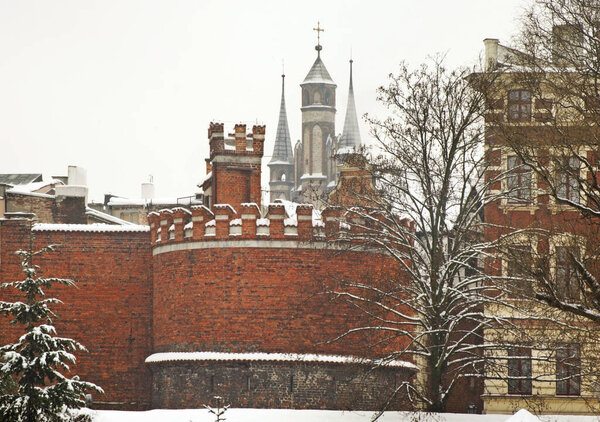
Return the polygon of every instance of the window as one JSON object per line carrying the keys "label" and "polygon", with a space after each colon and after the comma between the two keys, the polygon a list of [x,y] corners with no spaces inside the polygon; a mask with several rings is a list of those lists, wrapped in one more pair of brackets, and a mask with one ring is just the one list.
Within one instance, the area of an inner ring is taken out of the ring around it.
{"label": "window", "polygon": [[530,274],[533,258],[532,250],[530,245],[512,245],[507,253],[508,253],[506,270],[506,276],[512,279],[507,287],[526,294],[532,292],[532,288],[530,278]]}
{"label": "window", "polygon": [[508,121],[530,121],[531,117],[531,110],[532,100],[530,91],[524,90],[510,90],[508,98]]}
{"label": "window", "polygon": [[523,164],[520,158],[516,156],[509,156],[507,159],[507,165],[508,175],[507,179],[508,201],[512,203],[526,203],[531,201],[531,185],[532,183],[531,168]]}
{"label": "window", "polygon": [[532,374],[531,349],[525,348],[510,348],[508,354],[509,358],[508,363],[508,393],[513,394],[528,395],[532,394]]}
{"label": "window", "polygon": [[325,93],[325,104],[328,105],[330,104],[331,95],[329,90],[326,90]]}
{"label": "window", "polygon": [[573,267],[571,259],[571,252],[577,259],[579,256],[579,249],[561,246],[557,246],[555,249],[555,257],[556,263],[555,280],[557,293],[561,298],[569,300],[578,300],[580,297],[579,292],[580,292],[577,278],[576,271]]}
{"label": "window", "polygon": [[578,157],[570,157],[559,161],[560,168],[558,170],[556,184],[556,195],[560,198],[569,200],[576,203],[579,203],[580,195],[578,178],[579,180],[579,171],[580,165]]}
{"label": "window", "polygon": [[579,345],[573,344],[563,344],[558,347],[556,353],[556,395],[579,395],[581,382],[580,371],[581,362]]}

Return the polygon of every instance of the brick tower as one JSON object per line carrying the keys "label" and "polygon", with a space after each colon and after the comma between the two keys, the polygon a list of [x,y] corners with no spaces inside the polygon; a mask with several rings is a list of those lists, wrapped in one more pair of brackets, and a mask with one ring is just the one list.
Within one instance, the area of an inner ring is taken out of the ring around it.
{"label": "brick tower", "polygon": [[236,124],[234,134],[230,134],[226,139],[224,135],[224,125],[220,123],[211,123],[208,132],[208,136],[210,144],[210,156],[207,160],[207,169],[208,173],[204,181],[199,185],[204,190],[205,200],[205,205],[211,208],[216,204],[229,204],[237,209],[242,203],[256,203],[260,208],[261,202],[261,162],[264,150],[265,126],[253,126],[252,133],[246,134],[246,125]]}

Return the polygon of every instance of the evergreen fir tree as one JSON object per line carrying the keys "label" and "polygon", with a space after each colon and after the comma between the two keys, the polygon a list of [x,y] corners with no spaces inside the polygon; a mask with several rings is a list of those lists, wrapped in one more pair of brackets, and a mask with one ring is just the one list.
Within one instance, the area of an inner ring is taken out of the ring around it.
{"label": "evergreen fir tree", "polygon": [[19,422],[50,422],[76,420],[72,410],[85,406],[85,391],[103,392],[101,388],[92,383],[82,381],[76,376],[70,378],[65,375],[69,370],[69,365],[75,362],[74,351],[87,351],[84,346],[72,339],[57,337],[51,318],[57,317],[48,306],[62,302],[55,298],[46,298],[44,290],[55,284],[74,286],[73,280],[54,278],[46,278],[38,276],[39,267],[32,263],[34,257],[53,250],[52,245],[35,252],[21,250],[17,252],[21,259],[21,267],[26,276],[24,280],[1,284],[0,289],[15,288],[23,295],[24,300],[15,302],[0,302],[0,313],[11,315],[11,324],[18,324],[24,327],[25,333],[14,343],[0,347],[0,384],[14,383],[14,387],[0,392],[0,420]]}

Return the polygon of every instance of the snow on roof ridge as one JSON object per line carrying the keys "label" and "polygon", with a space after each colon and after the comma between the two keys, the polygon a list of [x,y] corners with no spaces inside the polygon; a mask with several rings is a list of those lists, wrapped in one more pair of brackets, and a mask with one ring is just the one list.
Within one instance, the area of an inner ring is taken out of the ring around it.
{"label": "snow on roof ridge", "polygon": [[9,193],[30,196],[46,198],[56,198],[54,197],[56,196],[47,194],[32,192],[24,190],[20,190],[13,188],[5,192]]}
{"label": "snow on roof ridge", "polygon": [[193,210],[197,210],[204,209],[211,213],[212,215],[212,211],[209,208],[204,205],[194,205],[190,207]]}
{"label": "snow on roof ridge", "polygon": [[199,184],[199,185],[203,185],[206,182],[212,178],[212,171],[211,171],[207,173],[204,178]]}
{"label": "snow on roof ridge", "polygon": [[224,209],[228,208],[230,209],[232,213],[236,214],[236,212],[233,207],[229,204],[219,203],[220,204],[215,204],[214,203],[213,208],[218,209]]}
{"label": "snow on roof ridge", "polygon": [[32,226],[32,231],[53,231],[66,232],[66,231],[73,232],[147,232],[150,230],[149,226],[141,225],[116,225],[99,223],[91,224],[61,224],[41,223],[37,223]]}
{"label": "snow on roof ridge", "polygon": [[312,354],[286,353],[262,353],[258,352],[248,353],[210,352],[171,352],[155,353],[149,356],[145,360],[146,363],[154,363],[174,361],[230,361],[235,360],[258,361],[293,361],[323,363],[357,364],[368,365],[378,365],[392,367],[398,367],[416,370],[417,366],[410,362],[398,360],[387,361],[378,359],[376,360],[351,356],[334,355]]}
{"label": "snow on roof ridge", "polygon": [[137,224],[127,221],[111,215],[94,209],[89,207],[86,207],[86,212],[85,210],[86,215],[93,215],[106,220],[120,225],[124,225],[128,226],[133,225],[137,225]]}
{"label": "snow on roof ridge", "polygon": [[258,210],[260,211],[257,203],[253,202],[248,202],[244,203],[240,203],[241,207],[254,207]]}

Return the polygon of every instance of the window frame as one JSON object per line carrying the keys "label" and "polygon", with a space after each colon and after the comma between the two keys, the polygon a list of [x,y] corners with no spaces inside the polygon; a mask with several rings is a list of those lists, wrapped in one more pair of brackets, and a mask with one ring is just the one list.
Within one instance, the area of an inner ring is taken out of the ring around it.
{"label": "window frame", "polygon": [[571,263],[569,255],[569,252],[573,252],[579,257],[581,257],[581,249],[576,246],[570,246],[562,244],[554,245],[554,280],[556,292],[562,300],[572,300],[577,301],[581,298],[579,286],[576,276],[576,272]]}
{"label": "window frame", "polygon": [[[560,168],[555,169],[555,185],[556,197],[561,199],[570,201],[577,204],[581,204],[581,190],[579,184],[579,178],[581,178],[581,161],[577,155],[562,157],[556,160],[562,162]],[[563,170],[567,167],[567,171]]]}
{"label": "window frame", "polygon": [[[532,107],[533,103],[531,91],[522,88],[518,89],[509,90],[507,96],[507,120],[510,122],[530,122],[532,118]],[[514,98],[514,94],[516,94],[516,98]]]}
{"label": "window frame", "polygon": [[[522,162],[522,160],[516,155],[506,155],[506,163],[507,175],[506,180],[507,204],[515,204],[530,205],[533,201],[533,172],[531,168]],[[515,162],[511,167],[511,161]]]}
{"label": "window frame", "polygon": [[556,353],[556,396],[581,396],[581,348],[579,344],[571,343],[565,343],[557,346]]}
{"label": "window frame", "polygon": [[508,373],[507,390],[509,395],[532,395],[532,353],[531,348],[523,347],[515,347],[508,350]]}
{"label": "window frame", "polygon": [[[510,244],[511,251],[521,251],[518,253],[514,253],[510,256],[503,256],[502,272],[502,276],[508,288],[510,282],[510,291],[515,291],[518,295],[512,299],[518,299],[522,296],[529,297],[533,291],[533,285],[531,275],[526,272],[531,271],[536,254],[538,242],[537,236],[529,239],[521,235],[514,238]],[[515,260],[511,258],[518,256],[528,255],[530,263],[528,267],[523,266],[515,268]],[[520,278],[526,279],[521,281],[507,280],[510,278]]]}

